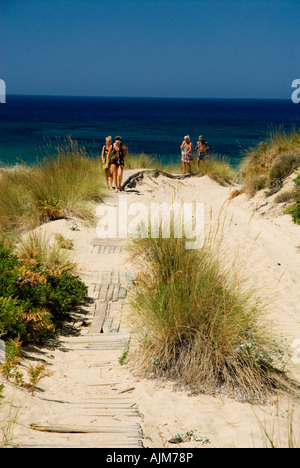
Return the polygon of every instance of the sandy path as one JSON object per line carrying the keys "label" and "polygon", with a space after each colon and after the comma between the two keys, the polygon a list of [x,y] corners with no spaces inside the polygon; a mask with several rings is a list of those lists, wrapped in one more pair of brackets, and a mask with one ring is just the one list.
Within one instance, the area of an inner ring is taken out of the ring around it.
{"label": "sandy path", "polygon": [[[14,437],[14,442],[21,445],[54,445],[60,442],[88,446],[99,443],[99,434],[78,434],[74,436],[40,433],[27,428],[33,422],[55,422],[74,423],[75,412],[69,406],[54,401],[70,399],[81,400],[85,394],[91,397],[125,395],[130,398],[130,403],[138,409],[137,423],[141,425],[143,432],[143,445],[148,447],[258,447],[263,445],[258,419],[271,431],[274,425],[284,444],[289,412],[289,401],[282,397],[278,404],[256,407],[223,397],[191,396],[185,391],[174,391],[172,383],[147,380],[132,375],[128,367],[119,365],[120,350],[101,351],[101,361],[110,363],[102,368],[95,367],[99,362],[99,352],[95,350],[78,350],[76,338],[62,337],[57,348],[37,350],[30,353],[31,357],[38,356],[47,362],[54,374],[40,382],[41,392],[32,397],[23,391],[17,390],[14,397],[21,407]],[[298,247],[300,243],[300,228],[292,224],[290,217],[286,215],[274,219],[254,211],[257,201],[250,201],[243,195],[227,203],[230,187],[222,187],[207,177],[187,179],[180,181],[163,178],[146,177],[137,186],[126,191],[128,206],[132,203],[141,202],[150,207],[151,202],[171,202],[175,194],[185,201],[203,202],[205,209],[205,227],[217,223],[221,211],[224,220],[224,244],[230,259],[238,252],[242,271],[248,278],[249,284],[255,286],[263,299],[269,303],[268,312],[270,323],[285,342],[291,346],[300,336],[300,256]],[[95,228],[83,226],[79,221],[80,231],[70,231],[69,223],[63,220],[43,226],[41,230],[52,233],[61,232],[65,237],[74,239],[73,255],[79,266],[81,276],[90,286],[90,295],[98,280],[100,271],[134,270],[135,265],[130,264],[124,251],[116,255],[102,254],[96,255],[91,242],[97,237]],[[205,444],[192,440],[176,446],[167,442],[177,434],[192,430],[199,436],[208,437],[209,443]],[[76,424],[102,424],[103,420],[82,412],[76,414]],[[118,207],[120,195],[110,191],[104,204]],[[294,430],[300,432],[300,409],[297,403],[294,410]],[[118,415],[118,424],[132,425],[132,419]],[[292,371],[300,381],[300,362],[294,362]],[[75,324],[83,337],[88,332],[86,327],[79,328],[82,317]],[[69,338],[75,346],[72,351],[64,349]],[[86,321],[92,321],[93,310],[87,310]],[[105,417],[106,425],[113,420]],[[132,388],[127,394],[119,393]],[[133,172],[128,170],[124,178]],[[127,323],[122,322],[127,332]],[[120,443],[117,436],[114,443]]]}

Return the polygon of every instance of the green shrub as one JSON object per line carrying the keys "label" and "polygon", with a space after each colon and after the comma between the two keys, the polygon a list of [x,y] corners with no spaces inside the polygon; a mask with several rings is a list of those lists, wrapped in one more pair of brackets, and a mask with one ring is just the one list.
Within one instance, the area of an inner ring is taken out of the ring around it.
{"label": "green shrub", "polygon": [[38,341],[48,338],[68,315],[75,308],[82,302],[87,293],[87,287],[79,278],[75,276],[69,266],[48,266],[39,262],[36,258],[32,258],[27,261],[18,259],[12,252],[0,243],[0,285],[1,289],[0,304],[0,334],[4,339],[20,337],[23,342]]}
{"label": "green shrub", "polygon": [[294,204],[286,209],[286,213],[291,215],[294,223],[296,224],[300,224],[300,175],[298,175],[294,181],[296,188],[296,190],[294,194],[295,202]]}
{"label": "green shrub", "polygon": [[[240,167],[244,190],[252,196],[258,191],[264,188],[270,188],[268,195],[272,195],[282,188],[282,181],[300,166],[300,133],[295,128],[288,132],[281,128],[270,133],[268,140],[264,142],[260,142],[255,148],[250,148],[246,153]],[[265,185],[259,182],[265,180]]]}
{"label": "green shrub", "polygon": [[17,299],[10,297],[0,297],[0,335],[4,340],[9,339],[14,339],[19,336],[22,340],[27,338],[27,332],[26,325],[22,319],[23,310],[23,306]]}

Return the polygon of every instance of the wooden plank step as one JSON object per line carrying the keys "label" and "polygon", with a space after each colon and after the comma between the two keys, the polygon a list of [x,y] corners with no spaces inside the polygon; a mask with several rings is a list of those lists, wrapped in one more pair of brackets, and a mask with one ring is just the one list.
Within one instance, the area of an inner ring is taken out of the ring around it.
{"label": "wooden plank step", "polygon": [[101,333],[105,319],[107,311],[107,303],[98,301],[96,305],[95,313],[93,319],[92,323],[89,329],[88,334],[97,333]]}
{"label": "wooden plank step", "polygon": [[105,301],[107,296],[107,293],[109,285],[107,283],[105,284],[101,284],[101,289],[98,296],[98,299],[102,301]]}
{"label": "wooden plank step", "polygon": [[101,277],[101,284],[109,284],[111,283],[111,279],[112,273],[111,271],[103,271]]}
{"label": "wooden plank step", "polygon": [[115,284],[114,286],[112,300],[114,302],[118,301],[119,298],[120,284]]}
{"label": "wooden plank step", "polygon": [[124,287],[120,287],[119,290],[119,299],[125,299],[127,294],[127,289]]}
{"label": "wooden plank step", "polygon": [[119,271],[117,270],[113,270],[112,272],[112,276],[111,279],[112,283],[116,284],[120,282]]}
{"label": "wooden plank step", "polygon": [[108,287],[108,289],[106,297],[106,301],[111,301],[113,296],[114,285],[111,282]]}
{"label": "wooden plank step", "polygon": [[78,441],[78,443],[69,441],[64,441],[64,443],[31,444],[24,445],[20,446],[25,449],[28,448],[88,448],[141,448],[144,446],[140,440],[132,440],[128,439],[124,441],[120,441],[116,442],[115,440],[111,442],[103,441],[98,441],[95,443]]}
{"label": "wooden plank step", "polygon": [[43,432],[65,433],[72,434],[81,433],[79,434],[88,433],[113,434],[125,434],[128,436],[134,436],[141,437],[142,433],[139,425],[131,426],[94,426],[90,425],[88,426],[55,424],[51,424],[31,423],[29,427],[34,430]]}
{"label": "wooden plank step", "polygon": [[107,316],[104,321],[102,329],[103,333],[109,333],[113,322],[114,318],[110,316]]}

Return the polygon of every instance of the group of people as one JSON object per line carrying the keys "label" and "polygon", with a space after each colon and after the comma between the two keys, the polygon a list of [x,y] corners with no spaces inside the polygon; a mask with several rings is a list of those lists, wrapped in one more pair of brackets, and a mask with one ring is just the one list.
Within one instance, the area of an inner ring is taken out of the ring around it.
{"label": "group of people", "polygon": [[[107,187],[113,189],[117,192],[122,190],[122,183],[124,166],[128,151],[128,147],[122,143],[122,138],[119,136],[115,137],[114,144],[113,142],[112,136],[106,137],[106,142],[102,149],[102,155],[101,153],[103,167],[105,174]],[[193,146],[189,136],[186,135],[180,147],[181,151],[181,157],[183,174],[185,174],[187,165],[188,172],[191,172],[191,163],[193,159],[192,152],[193,154]],[[209,147],[203,136],[200,135],[196,145],[197,167],[199,166],[201,160],[209,160]]]}
{"label": "group of people", "polygon": [[125,159],[128,153],[128,147],[122,143],[122,138],[119,136],[115,137],[114,144],[112,137],[108,136],[106,139],[106,144],[103,146],[101,155],[102,159],[103,168],[105,172],[106,180],[107,187],[113,189],[117,192],[122,190],[122,182]]}
{"label": "group of people", "polygon": [[[184,137],[184,139],[180,147],[181,151],[181,155],[182,169],[184,175],[186,171],[186,165],[189,173],[191,171],[191,163],[193,160],[193,145],[188,135]],[[200,161],[209,159],[209,147],[207,143],[202,135],[200,135],[195,147],[197,158],[197,167],[199,167]]]}

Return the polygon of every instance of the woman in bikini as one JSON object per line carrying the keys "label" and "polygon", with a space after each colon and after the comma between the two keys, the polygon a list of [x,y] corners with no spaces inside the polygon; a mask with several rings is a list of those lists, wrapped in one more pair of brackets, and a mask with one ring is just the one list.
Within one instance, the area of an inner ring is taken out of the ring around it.
{"label": "woman in bikini", "polygon": [[180,147],[181,149],[181,160],[182,162],[183,174],[185,174],[186,170],[185,168],[187,163],[189,173],[191,173],[191,161],[193,160],[192,155],[192,144],[189,136],[185,136],[183,141]]}
{"label": "woman in bikini", "polygon": [[122,137],[116,137],[115,142],[112,147],[111,152],[112,152],[111,159],[111,171],[113,179],[116,193],[117,192],[122,190],[122,182],[125,159],[128,153],[128,148],[122,142]]}
{"label": "woman in bikini", "polygon": [[103,146],[101,155],[102,159],[103,168],[105,172],[106,182],[107,188],[109,188],[109,180],[110,182],[110,188],[112,188],[112,177],[110,169],[110,158],[112,147],[112,138],[113,137],[109,136],[106,139],[106,144]]}

